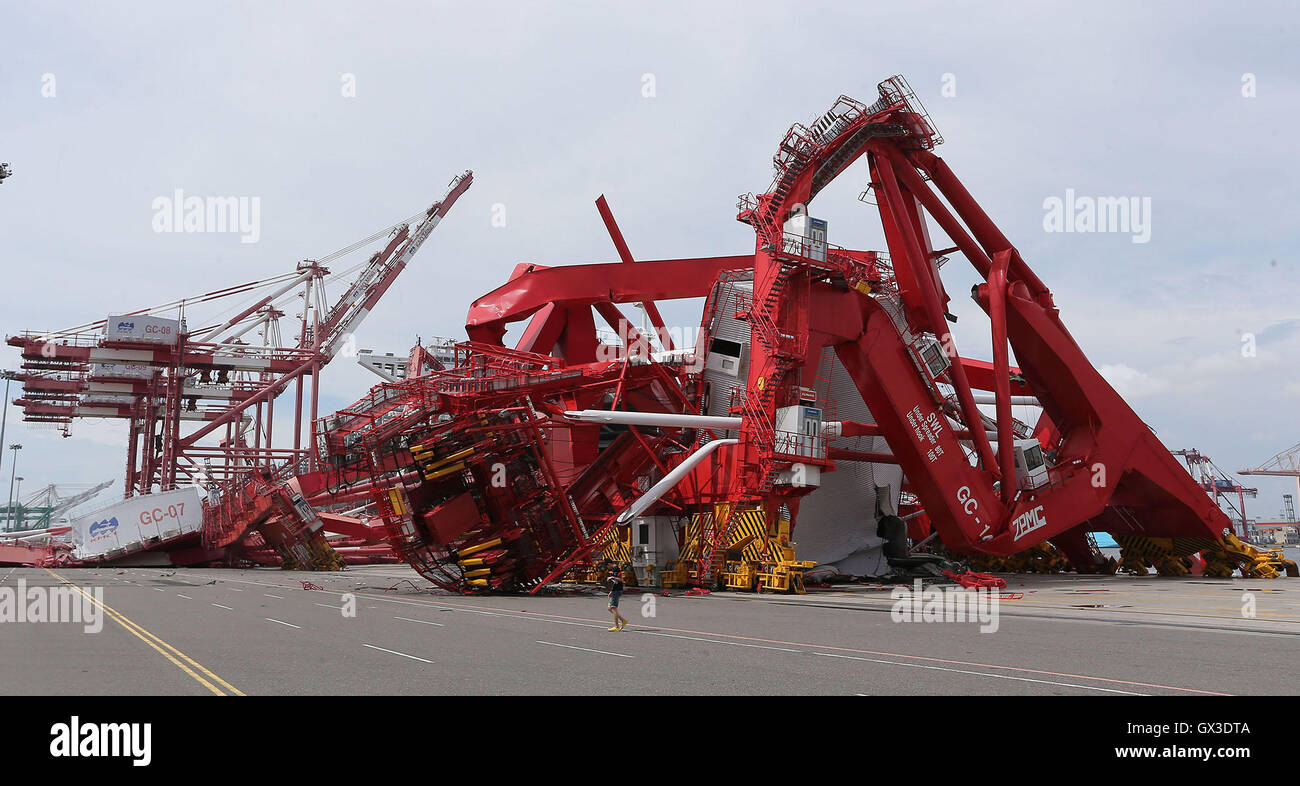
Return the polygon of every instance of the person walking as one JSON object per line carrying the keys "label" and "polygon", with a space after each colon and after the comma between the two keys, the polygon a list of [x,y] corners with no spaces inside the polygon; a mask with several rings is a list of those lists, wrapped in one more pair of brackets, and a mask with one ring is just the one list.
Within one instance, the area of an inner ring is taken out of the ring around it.
{"label": "person walking", "polygon": [[618,605],[625,587],[621,574],[621,569],[617,569],[606,580],[610,588],[608,603],[608,608],[614,618],[614,626],[608,629],[611,632],[623,630],[629,622],[619,613]]}

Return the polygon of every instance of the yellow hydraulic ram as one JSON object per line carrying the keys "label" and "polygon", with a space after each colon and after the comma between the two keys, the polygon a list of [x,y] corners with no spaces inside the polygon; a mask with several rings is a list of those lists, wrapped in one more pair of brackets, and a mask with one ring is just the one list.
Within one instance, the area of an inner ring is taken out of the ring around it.
{"label": "yellow hydraulic ram", "polygon": [[502,539],[498,537],[484,542],[458,551],[458,557],[465,557],[491,548],[502,544]]}

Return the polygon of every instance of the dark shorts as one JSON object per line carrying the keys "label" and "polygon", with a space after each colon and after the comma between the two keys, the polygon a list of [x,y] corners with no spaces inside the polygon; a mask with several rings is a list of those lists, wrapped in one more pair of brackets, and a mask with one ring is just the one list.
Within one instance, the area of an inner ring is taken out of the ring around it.
{"label": "dark shorts", "polygon": [[609,599],[608,603],[610,608],[617,608],[621,597],[622,592],[610,592]]}

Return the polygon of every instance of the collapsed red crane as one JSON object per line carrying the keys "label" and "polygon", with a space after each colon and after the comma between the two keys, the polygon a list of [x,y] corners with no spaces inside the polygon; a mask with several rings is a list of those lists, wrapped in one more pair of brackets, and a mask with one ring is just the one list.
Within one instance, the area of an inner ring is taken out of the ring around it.
{"label": "collapsed red crane", "polygon": [[[635,262],[602,197],[597,203],[622,262],[554,267],[520,265],[506,284],[471,305],[457,363],[430,373],[413,362],[405,381],[378,386],[359,404],[317,424],[332,467],[320,484],[340,490],[362,488],[374,493],[395,550],[430,579],[449,589],[535,590],[613,543],[629,542],[614,532],[638,516],[658,512],[691,519],[690,580],[711,586],[740,523],[757,515],[769,534],[797,524],[800,500],[817,489],[816,478],[845,461],[897,463],[946,547],[959,552],[1007,555],[1051,539],[1081,571],[1101,568],[1086,532],[1104,530],[1172,558],[1222,548],[1231,524],[1086,358],[1062,322],[1051,293],[942,160],[932,153],[940,138],[901,76],[880,84],[878,101],[868,105],[843,96],[812,128],[792,126],[774,158],[777,174],[768,193],[741,198],[739,219],[755,228],[753,255]],[[825,241],[825,224],[807,215],[810,203],[827,184],[865,156],[890,254],[842,249]],[[939,265],[950,252],[962,252],[983,280],[971,293],[991,321],[992,363],[958,356]],[[693,350],[674,349],[654,301],[707,296],[700,337]],[[831,355],[847,370],[874,422],[835,421],[819,364]],[[716,360],[746,369],[726,402],[701,372]],[[630,326],[617,304],[641,302],[660,335],[659,347]],[[1017,399],[1035,401],[1044,413],[1032,429],[1010,415]],[[883,436],[890,452],[854,450],[843,440]],[[927,214],[955,245],[940,252],[931,245]],[[529,320],[514,350],[502,345],[508,325]],[[600,342],[595,315],[620,334],[617,347]],[[748,330],[744,346],[722,335],[739,320]],[[996,406],[993,419],[979,410],[981,399]]]}
{"label": "collapsed red crane", "polygon": [[[881,83],[871,105],[843,96],[811,127],[793,126],[777,148],[775,179],[766,193],[741,197],[738,218],[756,231],[753,254],[636,262],[602,197],[597,203],[621,262],[555,267],[520,265],[505,284],[470,305],[467,336],[449,363],[432,362],[421,347],[413,351],[405,380],[378,385],[355,405],[313,422],[314,453],[305,467],[243,473],[205,518],[203,540],[208,549],[278,550],[286,564],[327,567],[338,563],[318,546],[326,518],[314,509],[373,501],[388,545],[435,584],[453,591],[534,591],[601,556],[627,561],[632,523],[663,518],[687,522],[676,534],[681,559],[660,567],[700,586],[745,584],[727,569],[736,553],[766,566],[760,587],[797,588],[792,532],[823,476],[849,465],[896,465],[907,479],[841,527],[892,517],[893,499],[905,491],[916,499],[946,548],[968,554],[1009,555],[1050,539],[1081,571],[1102,569],[1087,532],[1096,530],[1172,561],[1202,551],[1251,575],[1276,575],[1277,565],[1235,542],[1227,519],[1085,357],[1065,327],[1050,292],[933,149],[942,140],[905,82],[898,76]],[[809,206],[823,187],[865,157],[889,253],[853,250],[831,245]],[[940,266],[955,251],[966,257],[983,281],[971,294],[991,320],[992,362],[962,358],[957,350]],[[706,297],[699,338],[693,347],[676,347],[655,301]],[[658,336],[644,335],[630,325],[618,304],[641,303]],[[366,542],[377,533],[360,522],[339,520],[328,526]],[[1043,410],[1033,426],[1012,418],[1012,404],[1028,400]],[[955,245],[938,251],[931,243],[927,216]],[[508,326],[528,319],[515,348],[503,345]],[[601,341],[596,316],[619,334],[616,345]]]}

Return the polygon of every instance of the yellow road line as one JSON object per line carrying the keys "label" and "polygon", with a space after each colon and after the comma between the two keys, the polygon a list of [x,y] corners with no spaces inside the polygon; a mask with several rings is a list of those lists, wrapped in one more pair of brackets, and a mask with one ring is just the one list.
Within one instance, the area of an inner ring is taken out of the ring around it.
{"label": "yellow road line", "polygon": [[[47,568],[47,572],[64,584],[73,588],[91,603],[105,611],[113,620],[161,654],[184,672],[218,696],[232,695],[243,696],[244,694],[178,649],[155,635],[87,592],[77,585]],[[204,679],[196,670],[211,679]]]}

